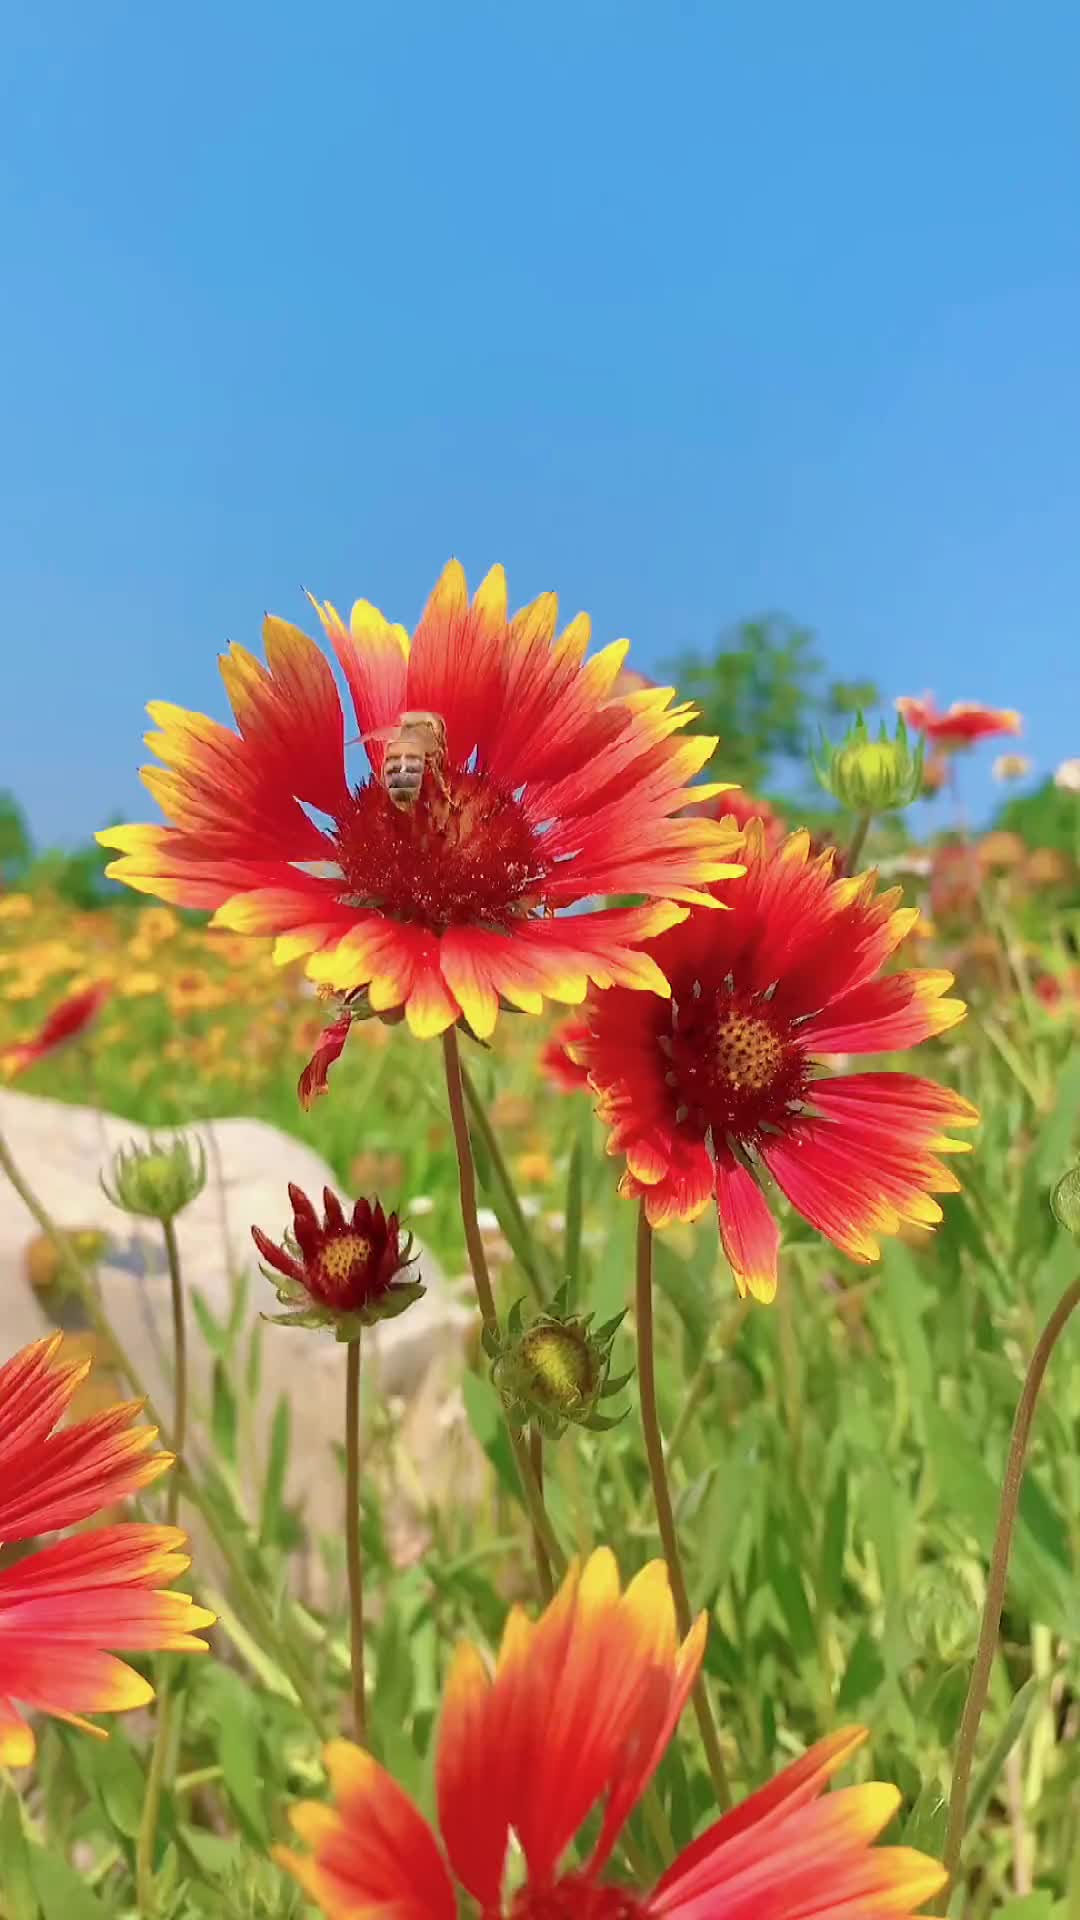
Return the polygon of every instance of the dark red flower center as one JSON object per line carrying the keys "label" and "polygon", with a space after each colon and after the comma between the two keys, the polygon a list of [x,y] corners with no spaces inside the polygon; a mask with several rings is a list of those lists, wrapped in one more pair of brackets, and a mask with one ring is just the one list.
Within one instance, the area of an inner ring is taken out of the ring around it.
{"label": "dark red flower center", "polygon": [[647,1920],[648,1902],[616,1887],[591,1885],[581,1875],[571,1874],[548,1889],[536,1890],[526,1888],[516,1895],[509,1908],[509,1920]]}
{"label": "dark red flower center", "polygon": [[671,1062],[666,1078],[675,1100],[677,1120],[701,1136],[711,1131],[718,1142],[729,1134],[742,1141],[753,1139],[763,1127],[783,1127],[791,1106],[802,1098],[809,1079],[806,1057],[794,1037],[790,1023],[773,1012],[771,1002],[758,995],[730,991],[726,986],[705,990],[695,983],[695,992],[674,996],[670,1004],[671,1031],[664,1048]]}
{"label": "dark red flower center", "polygon": [[373,1258],[373,1248],[370,1239],[348,1227],[345,1231],[331,1232],[323,1239],[314,1256],[305,1263],[305,1278],[310,1292],[326,1304],[342,1311],[359,1310],[382,1288],[378,1283],[378,1270]]}
{"label": "dark red flower center", "polygon": [[418,796],[411,808],[397,808],[377,779],[354,791],[350,810],[337,825],[338,858],[344,881],[343,894],[352,904],[377,908],[394,918],[424,924],[437,931],[464,924],[503,928],[542,904],[542,890],[550,865],[543,852],[542,836],[535,831],[519,801],[483,773],[447,770],[444,793],[428,767]]}

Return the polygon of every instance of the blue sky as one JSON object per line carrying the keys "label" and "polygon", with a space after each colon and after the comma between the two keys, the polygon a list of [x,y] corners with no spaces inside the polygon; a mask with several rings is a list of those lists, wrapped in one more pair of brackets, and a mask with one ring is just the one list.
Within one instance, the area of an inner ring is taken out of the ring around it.
{"label": "blue sky", "polygon": [[[136,776],[148,696],[225,713],[214,657],[228,638],[255,644],[264,608],[302,620],[301,583],[343,605],[361,593],[411,624],[444,558],[456,551],[473,575],[502,558],[517,602],[548,586],[593,615],[598,639],[629,633],[644,670],[743,615],[779,607],[815,627],[834,674],[1023,708],[1027,748],[1045,769],[1080,749],[1080,14],[1069,5],[904,6],[502,0],[502,4],[132,4],[10,0],[3,17],[0,216],[6,298],[0,306],[0,570],[5,628],[0,704],[0,784],[15,787],[41,840],[76,839],[115,811],[150,818]],[[991,748],[964,769],[968,802],[986,808]]]}

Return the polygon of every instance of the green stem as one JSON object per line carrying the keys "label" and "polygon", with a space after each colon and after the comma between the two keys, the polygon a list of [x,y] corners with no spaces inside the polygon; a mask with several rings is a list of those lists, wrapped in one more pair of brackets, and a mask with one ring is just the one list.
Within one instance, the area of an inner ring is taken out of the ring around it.
{"label": "green stem", "polygon": [[345,1425],[346,1489],[346,1556],[348,1579],[350,1622],[352,1701],[355,1739],[362,1745],[366,1745],[363,1578],[360,1535],[360,1461],[359,1457],[361,1341],[359,1336],[347,1345]]}
{"label": "green stem", "polygon": [[[652,1233],[642,1201],[638,1215],[635,1302],[638,1375],[642,1429],[659,1530],[681,1638],[685,1639],[693,1625],[667,1476],[656,1400],[652,1289]],[[731,1794],[703,1674],[699,1671],[693,1690],[693,1702],[717,1802],[724,1811],[731,1806]]]}
{"label": "green stem", "polygon": [[[442,1036],[448,1103],[458,1163],[461,1217],[484,1330],[497,1335],[498,1324],[493,1291],[477,1215],[476,1176],[466,1108],[456,1029],[450,1026]],[[543,1548],[544,1560],[537,1559],[537,1575],[544,1599],[552,1597],[552,1569],[562,1573],[566,1560],[554,1534],[532,1466],[526,1441],[510,1420],[505,1421],[523,1495],[535,1537]]]}
{"label": "green stem", "polygon": [[851,839],[844,855],[844,870],[849,875],[854,872],[865,842],[873,817],[872,811],[858,815]]}
{"label": "green stem", "polygon": [[[182,1484],[182,1494],[195,1506],[212,1537],[253,1620],[257,1637],[289,1678],[300,1703],[320,1739],[326,1737],[321,1716],[301,1665],[294,1659],[290,1641],[280,1630],[248,1572],[226,1525],[196,1479],[183,1455],[177,1455],[175,1471]],[[152,1425],[164,1432],[165,1424],[135,1365],[115,1333],[80,1258],[20,1173],[5,1139],[0,1134],[0,1168],[50,1242],[61,1267],[77,1291],[85,1307],[93,1329],[111,1353],[135,1397],[141,1401]]]}
{"label": "green stem", "polygon": [[170,1705],[167,1680],[161,1677],[157,1691],[155,1733],[136,1841],[135,1877],[137,1908],[144,1920],[150,1920],[156,1909],[154,1859],[160,1801],[165,1778],[169,1743]]}
{"label": "green stem", "polygon": [[[186,1328],[179,1250],[174,1221],[170,1219],[162,1224],[169,1272],[173,1330],[174,1383],[174,1413],[171,1437],[171,1449],[181,1457],[186,1444],[188,1413],[188,1370]],[[167,1491],[167,1520],[170,1525],[177,1525],[181,1484],[180,1477],[174,1473],[170,1479]]]}
{"label": "green stem", "polygon": [[[543,1499],[543,1477],[544,1469],[542,1432],[535,1426],[530,1429],[529,1440],[529,1452],[531,1471],[542,1501]],[[553,1591],[552,1575],[543,1539],[534,1526],[534,1555],[541,1587],[548,1595]]]}
{"label": "green stem", "polygon": [[1005,1593],[1009,1559],[1031,1428],[1042,1383],[1054,1347],[1074,1309],[1080,1304],[1080,1277],[1067,1288],[1049,1318],[1031,1358],[1013,1422],[977,1646],[959,1730],[950,1797],[943,1861],[951,1884],[956,1873],[965,1832],[968,1793],[979,1724],[988,1693]]}
{"label": "green stem", "polygon": [[[154,1739],[136,1843],[136,1886],[139,1911],[148,1917],[154,1910],[154,1856],[161,1796],[166,1781],[171,1719],[166,1663],[162,1664],[157,1690]],[[174,1413],[171,1439],[173,1450],[181,1456],[186,1442],[188,1405],[188,1375],[186,1330],[180,1258],[174,1220],[162,1221],[169,1275],[173,1330],[174,1388]],[[177,1526],[182,1478],[175,1472],[169,1479],[166,1496],[166,1519],[169,1526]]]}

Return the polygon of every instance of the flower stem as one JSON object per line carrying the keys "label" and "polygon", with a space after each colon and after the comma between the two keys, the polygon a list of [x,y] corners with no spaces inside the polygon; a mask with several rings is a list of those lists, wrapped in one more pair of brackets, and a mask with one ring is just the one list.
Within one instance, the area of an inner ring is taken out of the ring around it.
{"label": "flower stem", "polygon": [[162,1678],[159,1682],[156,1701],[155,1733],[136,1840],[135,1870],[137,1907],[141,1920],[149,1920],[156,1910],[154,1862],[158,1816],[167,1763],[170,1727],[170,1703],[167,1682]]}
{"label": "flower stem", "polygon": [[[456,1029],[449,1027],[442,1036],[448,1102],[458,1162],[461,1216],[479,1307],[485,1330],[497,1333],[498,1323],[489,1270],[477,1214],[476,1177],[465,1101]],[[566,1564],[548,1516],[523,1434],[509,1420],[505,1421],[525,1504],[532,1524],[534,1539],[543,1550],[536,1563],[539,1586],[546,1601],[552,1594],[552,1569],[562,1573]]]}
{"label": "flower stem", "polygon": [[1049,1318],[1031,1357],[1013,1423],[977,1645],[959,1730],[943,1856],[950,1887],[956,1872],[965,1832],[968,1792],[978,1730],[989,1687],[1005,1594],[1008,1565],[1031,1428],[1042,1383],[1051,1354],[1072,1312],[1080,1303],[1080,1277],[1067,1288]]}
{"label": "flower stem", "polygon": [[[136,1887],[140,1914],[149,1915],[154,1911],[154,1855],[161,1796],[166,1779],[171,1719],[167,1661],[160,1665],[156,1697],[154,1740],[136,1843]],[[173,1449],[180,1456],[186,1443],[188,1400],[187,1342],[180,1258],[174,1220],[162,1221],[169,1273],[173,1328],[174,1408],[171,1440]],[[182,1482],[178,1473],[171,1474],[166,1493],[166,1521],[171,1527],[177,1525]]]}
{"label": "flower stem", "polygon": [[[656,1401],[652,1293],[652,1233],[642,1201],[639,1211],[637,1233],[635,1307],[638,1375],[642,1429],[659,1530],[681,1638],[685,1639],[691,1630],[692,1620],[668,1483]],[[699,1671],[693,1692],[693,1703],[717,1801],[722,1810],[731,1807],[731,1794],[703,1674]]]}
{"label": "flower stem", "polygon": [[[303,1709],[320,1739],[325,1737],[322,1717],[300,1662],[295,1659],[287,1635],[279,1630],[224,1521],[197,1481],[187,1461],[178,1451],[175,1470],[185,1495],[198,1510],[213,1539],[256,1626],[257,1638],[286,1674]],[[135,1397],[141,1400],[151,1424],[163,1432],[166,1427],[138,1371],[111,1325],[84,1264],[67,1237],[61,1232],[20,1171],[2,1134],[0,1134],[0,1168],[50,1243],[63,1270],[83,1302],[94,1331],[106,1345]]]}
{"label": "flower stem", "polygon": [[[543,1438],[539,1427],[533,1426],[529,1432],[529,1454],[533,1477],[542,1502],[543,1498]],[[534,1527],[534,1555],[541,1587],[547,1593],[553,1592],[552,1577],[543,1539]]]}
{"label": "flower stem", "polygon": [[362,1745],[366,1745],[363,1578],[360,1536],[360,1463],[359,1456],[361,1343],[359,1336],[347,1344],[345,1419],[346,1495],[346,1548],[350,1617],[352,1702],[355,1739]]}
{"label": "flower stem", "polygon": [[[170,1282],[173,1331],[174,1388],[174,1411],[171,1435],[171,1448],[178,1456],[182,1456],[186,1442],[188,1409],[188,1373],[186,1327],[179,1251],[174,1220],[167,1220],[163,1226]],[[175,1474],[170,1477],[167,1493],[167,1520],[170,1525],[177,1525],[181,1487],[180,1477]]]}
{"label": "flower stem", "polygon": [[853,873],[862,851],[873,817],[872,812],[865,812],[858,816],[851,839],[844,855],[844,870],[849,875]]}

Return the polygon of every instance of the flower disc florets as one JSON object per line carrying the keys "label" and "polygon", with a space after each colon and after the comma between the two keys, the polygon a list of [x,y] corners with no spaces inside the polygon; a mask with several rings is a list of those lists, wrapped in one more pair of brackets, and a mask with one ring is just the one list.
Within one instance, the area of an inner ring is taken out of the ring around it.
{"label": "flower disc florets", "polygon": [[279,1247],[256,1225],[251,1230],[256,1246],[272,1272],[267,1273],[288,1312],[268,1317],[279,1324],[309,1327],[332,1326],[339,1341],[355,1340],[363,1328],[398,1315],[425,1291],[420,1279],[398,1279],[413,1262],[411,1234],[402,1239],[396,1212],[386,1216],[380,1203],[358,1198],[349,1217],[331,1189],[323,1189],[324,1217],[320,1223],[315,1207],[302,1189],[290,1183],[288,1191],[293,1210],[293,1227]]}
{"label": "flower disc florets", "polygon": [[111,1184],[102,1176],[101,1184],[109,1200],[123,1211],[168,1224],[201,1193],[205,1185],[207,1168],[206,1157],[201,1141],[195,1139],[194,1146],[183,1136],[178,1135],[168,1148],[152,1140],[145,1147],[133,1144],[129,1150],[120,1149],[114,1157]]}
{"label": "flower disc florets", "polygon": [[924,747],[922,741],[912,750],[903,718],[899,720],[895,738],[890,736],[883,720],[877,740],[872,739],[861,714],[845,738],[836,748],[823,743],[822,758],[813,760],[820,784],[849,811],[859,814],[877,814],[906,807],[921,794],[923,780]]}
{"label": "flower disc florets", "polygon": [[564,1289],[553,1298],[550,1309],[525,1324],[521,1303],[516,1303],[509,1316],[505,1334],[485,1333],[485,1344],[492,1358],[492,1378],[511,1419],[519,1426],[531,1421],[556,1438],[569,1423],[602,1432],[618,1424],[624,1414],[611,1419],[598,1413],[598,1403],[617,1394],[631,1377],[629,1373],[612,1380],[610,1372],[612,1342],[623,1317],[622,1313],[594,1330],[591,1316],[567,1313]]}

